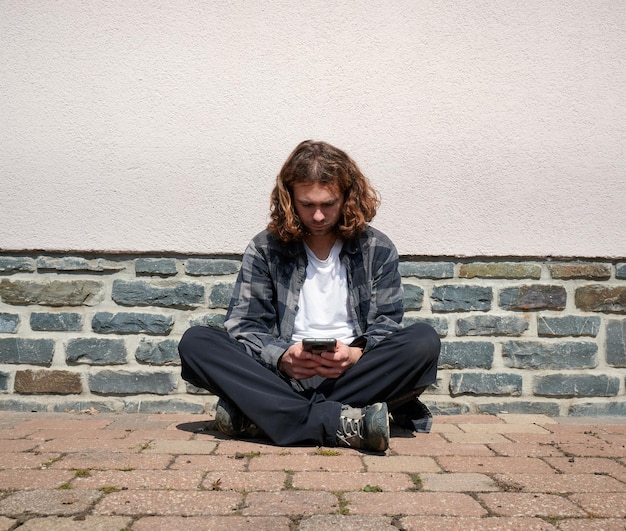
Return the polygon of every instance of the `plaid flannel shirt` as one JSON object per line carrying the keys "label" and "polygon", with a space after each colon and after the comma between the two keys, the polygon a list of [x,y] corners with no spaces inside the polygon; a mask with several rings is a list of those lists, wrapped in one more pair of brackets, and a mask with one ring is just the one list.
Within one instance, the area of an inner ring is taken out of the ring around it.
{"label": "plaid flannel shirt", "polygon": [[[226,317],[225,328],[230,335],[244,344],[248,353],[264,365],[277,372],[277,364],[282,354],[291,344],[300,291],[306,276],[307,257],[302,242],[282,243],[266,230],[254,237],[246,249]],[[339,258],[346,267],[349,293],[349,310],[355,325],[356,340],[351,345],[361,347],[365,353],[385,337],[401,327],[404,310],[401,279],[398,269],[398,256],[396,248],[389,238],[369,225],[359,238],[345,241]]]}

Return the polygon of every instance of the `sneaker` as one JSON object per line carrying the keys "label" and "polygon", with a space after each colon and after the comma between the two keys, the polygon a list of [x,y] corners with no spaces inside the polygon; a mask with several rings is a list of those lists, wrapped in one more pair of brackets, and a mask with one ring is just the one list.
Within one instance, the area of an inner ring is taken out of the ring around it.
{"label": "sneaker", "polygon": [[347,406],[342,406],[339,427],[337,431],[337,446],[384,452],[389,446],[389,421],[387,405],[383,402],[361,408],[354,408]]}
{"label": "sneaker", "polygon": [[415,432],[422,433],[430,433],[432,425],[432,414],[426,405],[425,405],[417,398],[416,398],[399,406],[391,411],[391,416],[395,424],[404,429]]}
{"label": "sneaker", "polygon": [[215,426],[219,431],[228,436],[234,438],[248,438],[253,439],[266,437],[263,431],[259,428],[249,419],[243,414],[239,408],[227,400],[220,397],[216,406],[215,421]]}

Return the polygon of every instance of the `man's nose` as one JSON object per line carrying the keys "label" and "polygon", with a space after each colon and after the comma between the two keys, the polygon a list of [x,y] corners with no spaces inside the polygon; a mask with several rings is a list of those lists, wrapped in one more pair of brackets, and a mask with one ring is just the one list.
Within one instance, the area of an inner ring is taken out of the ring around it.
{"label": "man's nose", "polygon": [[317,221],[322,221],[324,220],[324,216],[323,212],[319,209],[317,209],[314,214],[314,220]]}

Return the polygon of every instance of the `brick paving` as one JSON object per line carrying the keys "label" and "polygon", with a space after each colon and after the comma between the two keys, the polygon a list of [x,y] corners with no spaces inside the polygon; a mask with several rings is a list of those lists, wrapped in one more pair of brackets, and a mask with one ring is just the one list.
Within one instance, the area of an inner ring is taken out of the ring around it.
{"label": "brick paving", "polygon": [[213,431],[212,418],[197,415],[108,413],[27,413],[0,411],[0,531],[72,530],[276,530],[295,531],[459,529],[468,530],[545,530],[626,529],[626,418],[555,418],[539,415],[468,415],[435,417],[432,434],[410,434],[393,427],[390,449],[383,455],[341,449],[309,447],[281,448],[264,441],[236,441]]}

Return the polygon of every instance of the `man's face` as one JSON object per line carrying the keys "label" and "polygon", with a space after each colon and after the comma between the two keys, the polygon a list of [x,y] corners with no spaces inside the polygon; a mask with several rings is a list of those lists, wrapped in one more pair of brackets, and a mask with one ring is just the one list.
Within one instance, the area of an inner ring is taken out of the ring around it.
{"label": "man's face", "polygon": [[326,185],[318,183],[295,183],[293,187],[293,197],[296,212],[304,226],[312,236],[325,236],[333,232],[341,217],[343,204],[343,196],[337,185]]}

